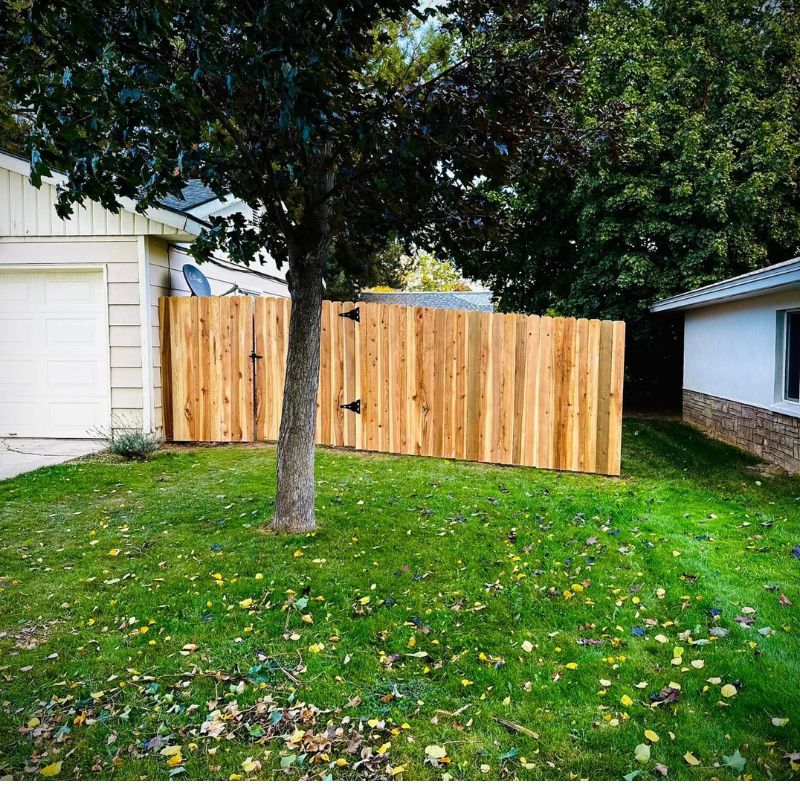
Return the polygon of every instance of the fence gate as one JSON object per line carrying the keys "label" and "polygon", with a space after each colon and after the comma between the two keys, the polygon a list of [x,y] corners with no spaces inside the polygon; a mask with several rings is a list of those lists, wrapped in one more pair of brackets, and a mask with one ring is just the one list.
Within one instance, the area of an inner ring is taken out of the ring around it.
{"label": "fence gate", "polygon": [[248,297],[172,297],[159,300],[161,345],[162,395],[165,435],[172,441],[209,442],[252,441],[254,428],[253,354],[253,322],[252,299]]}
{"label": "fence gate", "polygon": [[[425,309],[384,304],[324,302],[322,312],[321,362],[317,422],[317,443],[368,450],[617,475],[620,468],[624,322]],[[164,395],[164,411],[173,421],[167,436],[177,441],[277,440],[280,422],[290,306],[289,300],[264,298],[166,298],[161,300]]]}

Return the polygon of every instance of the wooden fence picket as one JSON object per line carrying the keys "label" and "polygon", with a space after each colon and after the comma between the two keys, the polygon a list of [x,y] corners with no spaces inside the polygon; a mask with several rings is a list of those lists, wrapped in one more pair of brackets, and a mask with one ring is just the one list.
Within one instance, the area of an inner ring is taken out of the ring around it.
{"label": "wooden fence picket", "polygon": [[162,351],[162,391],[164,395],[165,433],[172,441],[200,441],[219,442],[252,441],[254,437],[254,396],[252,360],[253,342],[253,300],[248,297],[208,297],[198,298],[164,297],[159,301]]}
{"label": "wooden fence picket", "polygon": [[[324,302],[322,312],[322,341],[316,436],[319,444],[376,451],[441,457],[573,471],[619,475],[620,465],[625,326],[623,322],[417,308],[371,303]],[[227,441],[276,440],[279,434],[291,302],[285,299],[228,297],[224,298],[162,298],[160,306],[165,432],[174,441]]]}

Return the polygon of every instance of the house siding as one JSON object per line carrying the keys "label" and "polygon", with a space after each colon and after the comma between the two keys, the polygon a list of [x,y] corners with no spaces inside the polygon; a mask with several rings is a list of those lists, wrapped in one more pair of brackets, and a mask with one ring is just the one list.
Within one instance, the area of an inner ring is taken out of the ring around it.
{"label": "house siding", "polygon": [[163,433],[163,411],[161,365],[160,338],[160,332],[158,312],[158,304],[161,297],[170,295],[171,288],[168,243],[163,240],[150,237],[148,242],[149,310],[150,324],[151,362],[153,389],[153,427],[158,433]]}
{"label": "house siding", "polygon": [[113,213],[103,208],[99,203],[88,201],[82,206],[76,204],[69,220],[60,219],[55,211],[56,187],[49,183],[43,183],[39,190],[30,184],[27,176],[0,167],[0,197],[4,200],[0,205],[0,237],[39,237],[161,235],[175,235],[180,233],[177,229],[148,219],[140,215],[125,211]]}

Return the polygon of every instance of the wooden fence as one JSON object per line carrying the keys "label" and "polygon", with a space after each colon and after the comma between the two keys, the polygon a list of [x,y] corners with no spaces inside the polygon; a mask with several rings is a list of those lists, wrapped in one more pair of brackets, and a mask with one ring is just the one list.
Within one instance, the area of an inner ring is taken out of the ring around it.
{"label": "wooden fence", "polygon": [[[384,304],[323,303],[320,383],[317,420],[317,443],[367,450],[619,475],[625,323],[619,322],[415,308]],[[279,432],[290,306],[288,299],[236,298],[161,298],[162,361],[166,434],[173,441],[231,441],[276,440]]]}

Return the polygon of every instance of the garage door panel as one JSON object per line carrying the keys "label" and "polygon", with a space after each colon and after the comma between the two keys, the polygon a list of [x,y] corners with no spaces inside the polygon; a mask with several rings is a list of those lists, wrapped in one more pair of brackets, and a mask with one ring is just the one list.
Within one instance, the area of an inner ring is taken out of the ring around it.
{"label": "garage door panel", "polygon": [[0,309],[4,306],[22,302],[29,302],[33,299],[34,287],[30,281],[20,279],[16,280],[12,279],[0,280]]}
{"label": "garage door panel", "polygon": [[[29,427],[34,419],[42,415],[46,410],[44,404],[40,402],[30,401],[26,402],[18,401],[6,401],[4,400],[0,402],[0,418],[4,423],[4,427],[14,431]],[[26,433],[17,433],[16,435],[24,436]]]}
{"label": "garage door panel", "polygon": [[33,387],[36,382],[36,369],[34,364],[29,361],[16,360],[12,360],[0,358],[0,386],[17,387]]}
{"label": "garage door panel", "polygon": [[51,428],[57,432],[62,432],[67,430],[74,431],[70,436],[83,436],[102,425],[102,411],[98,403],[58,403],[54,402],[48,404],[49,419]]}
{"label": "garage door panel", "polygon": [[23,344],[32,344],[35,339],[35,321],[33,317],[24,317],[18,316],[12,317],[4,316],[0,316],[0,349],[4,350],[8,350],[8,346],[17,346]]}
{"label": "garage door panel", "polygon": [[93,306],[97,304],[98,298],[98,293],[96,289],[96,282],[88,276],[69,276],[49,275],[44,282],[44,305],[48,306],[54,306],[58,307],[65,303],[87,306]]}
{"label": "garage door panel", "polygon": [[107,428],[105,406],[101,403],[66,403],[62,404],[37,401],[26,403],[9,403],[0,401],[0,419],[4,419],[4,426],[13,426],[16,437],[41,437],[43,428],[47,431],[46,435],[55,438],[94,438]]}
{"label": "garage door panel", "polygon": [[9,387],[7,394],[11,393],[17,399],[28,401],[34,400],[38,397],[49,397],[78,396],[82,399],[87,398],[103,398],[104,394],[99,388],[101,377],[99,365],[93,360],[67,360],[7,358],[0,357],[0,386]]}
{"label": "garage door panel", "polygon": [[0,272],[0,388],[0,435],[65,437],[74,438],[97,436],[97,430],[109,426],[109,352],[103,275],[98,271],[20,271]]}
{"label": "garage door panel", "polygon": [[45,343],[48,348],[81,345],[96,347],[99,338],[98,320],[90,318],[78,319],[58,319],[48,318],[45,324],[46,339]]}
{"label": "garage door panel", "polygon": [[47,363],[46,378],[47,385],[55,390],[62,386],[71,390],[76,389],[89,390],[92,394],[97,394],[98,374],[97,363],[89,361],[52,361]]}

